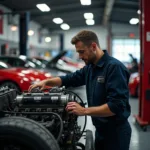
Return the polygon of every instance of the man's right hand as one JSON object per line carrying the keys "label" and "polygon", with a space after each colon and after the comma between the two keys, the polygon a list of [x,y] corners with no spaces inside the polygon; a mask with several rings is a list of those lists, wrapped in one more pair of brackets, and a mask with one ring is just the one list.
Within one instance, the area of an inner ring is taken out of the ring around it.
{"label": "man's right hand", "polygon": [[39,86],[40,90],[43,90],[45,88],[46,84],[46,80],[42,80],[44,81],[41,81],[37,83],[30,86],[28,90],[30,92],[33,90],[31,89],[38,88]]}
{"label": "man's right hand", "polygon": [[42,90],[46,87],[44,86],[51,86],[52,87],[57,86],[61,86],[62,84],[61,78],[59,77],[55,77],[53,78],[47,79],[39,82],[39,83],[31,85],[28,90],[30,93],[32,89],[37,88],[38,88],[39,86],[40,90]]}

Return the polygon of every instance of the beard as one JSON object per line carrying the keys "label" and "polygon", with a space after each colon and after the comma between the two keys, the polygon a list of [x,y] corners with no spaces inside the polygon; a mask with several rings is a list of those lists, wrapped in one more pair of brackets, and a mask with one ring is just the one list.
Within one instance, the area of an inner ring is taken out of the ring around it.
{"label": "beard", "polygon": [[88,60],[83,60],[86,65],[89,65],[90,64]]}
{"label": "beard", "polygon": [[92,52],[91,52],[87,59],[82,58],[84,59],[82,59],[86,65],[94,64],[94,63],[96,59],[96,54],[95,54]]}
{"label": "beard", "polygon": [[95,59],[95,57],[94,57],[90,59],[83,60],[86,65],[89,65],[94,63]]}
{"label": "beard", "polygon": [[87,65],[89,65],[93,63],[87,60],[84,60],[84,63]]}

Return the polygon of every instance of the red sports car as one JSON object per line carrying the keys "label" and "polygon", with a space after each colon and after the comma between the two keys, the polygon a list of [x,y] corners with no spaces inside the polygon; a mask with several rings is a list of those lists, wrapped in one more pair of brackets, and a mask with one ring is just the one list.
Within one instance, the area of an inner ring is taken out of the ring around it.
{"label": "red sports car", "polygon": [[67,57],[63,56],[65,57],[60,58],[69,65],[80,69],[81,68],[82,68],[86,65],[84,63],[75,61],[68,57]]}
{"label": "red sports car", "polygon": [[137,71],[136,73],[132,73],[130,77],[129,84],[130,95],[136,97],[138,97],[139,93],[139,85],[140,79],[139,74]]}
{"label": "red sports car", "polygon": [[17,90],[21,92],[26,91],[24,90],[28,90],[29,86],[34,83],[41,81],[39,80],[44,80],[44,79],[52,77],[51,74],[42,72],[34,69],[15,68],[11,68],[10,66],[3,62],[0,62],[0,88],[4,86],[9,86],[7,87],[12,88]]}

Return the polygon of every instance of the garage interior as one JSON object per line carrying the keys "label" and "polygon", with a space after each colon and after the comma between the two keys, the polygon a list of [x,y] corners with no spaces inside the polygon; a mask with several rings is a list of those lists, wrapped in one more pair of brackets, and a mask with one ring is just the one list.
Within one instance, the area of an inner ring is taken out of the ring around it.
{"label": "garage interior", "polygon": [[[66,75],[66,74],[71,73],[81,68],[85,65],[76,53],[74,45],[71,44],[71,38],[81,30],[89,30],[94,31],[98,35],[100,46],[102,50],[107,50],[109,54],[120,61],[126,66],[130,73],[129,87],[130,97],[129,102],[131,106],[131,114],[129,118],[129,122],[132,129],[132,133],[130,145],[130,150],[150,150],[150,145],[149,141],[150,133],[150,108],[150,65],[149,61],[150,33],[150,17],[149,19],[150,4],[150,0],[78,0],[42,0],[0,0],[0,71],[3,70],[0,74],[0,88],[7,86],[10,88],[16,89],[20,92],[27,91],[30,85],[50,77]],[[87,99],[85,86],[71,89],[82,98],[87,108]],[[92,131],[94,139],[95,137],[95,128],[92,123],[91,119],[88,115],[86,128]],[[24,80],[28,80],[26,84],[18,84],[18,71],[20,75],[23,71],[25,75]],[[84,125],[84,117],[79,117],[78,123],[83,127]],[[46,4],[45,10],[40,10],[38,3],[39,4]],[[12,67],[13,67],[22,69],[9,70],[7,73],[4,71]],[[85,144],[85,138],[81,137],[80,142]],[[27,71],[23,68],[30,69],[27,73]],[[36,71],[31,70],[36,68]]]}

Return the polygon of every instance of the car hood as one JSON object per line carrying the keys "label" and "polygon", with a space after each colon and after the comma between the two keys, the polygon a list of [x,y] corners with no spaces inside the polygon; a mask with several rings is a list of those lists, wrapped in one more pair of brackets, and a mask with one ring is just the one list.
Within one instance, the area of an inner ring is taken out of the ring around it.
{"label": "car hood", "polygon": [[17,68],[9,68],[5,69],[0,69],[3,70],[5,72],[12,73],[10,74],[15,74],[19,76],[22,76],[23,78],[23,76],[35,78],[39,78],[41,80],[45,79],[49,77],[52,77],[50,73],[40,71],[35,69],[31,69]]}
{"label": "car hood", "polygon": [[56,68],[43,68],[39,70],[45,72],[50,72],[50,73],[53,77],[60,76],[64,76],[68,73],[63,72],[60,70]]}
{"label": "car hood", "polygon": [[57,63],[58,60],[67,53],[67,51],[63,51],[61,52],[50,60],[49,61],[47,64],[48,65],[55,63]]}

